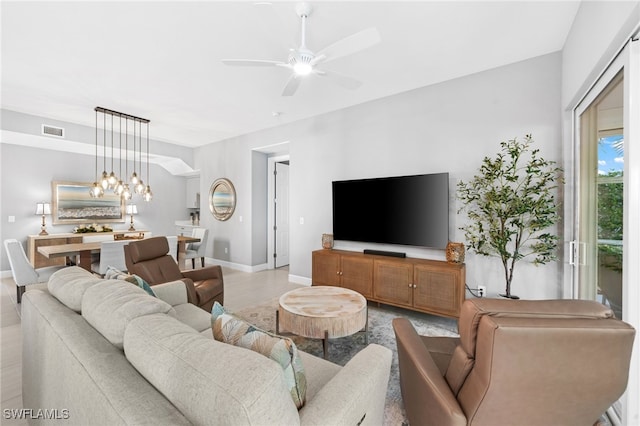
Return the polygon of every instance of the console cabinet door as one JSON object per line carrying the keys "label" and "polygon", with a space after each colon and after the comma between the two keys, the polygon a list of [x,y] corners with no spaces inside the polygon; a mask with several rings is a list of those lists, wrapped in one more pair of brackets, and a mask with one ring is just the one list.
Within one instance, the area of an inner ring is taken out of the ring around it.
{"label": "console cabinet door", "polygon": [[380,302],[403,306],[412,306],[413,284],[413,265],[392,260],[388,261],[375,259],[374,262],[374,284],[373,286],[374,298]]}
{"label": "console cabinet door", "polygon": [[355,291],[361,294],[366,298],[371,298],[372,294],[373,278],[373,261],[372,259],[359,256],[344,256],[343,254],[342,259],[340,276],[341,278],[341,286]]}
{"label": "console cabinet door", "polygon": [[414,267],[414,307],[419,310],[427,311],[448,316],[458,317],[463,295],[463,287],[459,285],[461,278],[459,269],[441,268],[416,264]]}
{"label": "console cabinet door", "polygon": [[314,251],[312,254],[312,285],[317,286],[340,286],[340,270],[341,256],[329,250],[325,251]]}

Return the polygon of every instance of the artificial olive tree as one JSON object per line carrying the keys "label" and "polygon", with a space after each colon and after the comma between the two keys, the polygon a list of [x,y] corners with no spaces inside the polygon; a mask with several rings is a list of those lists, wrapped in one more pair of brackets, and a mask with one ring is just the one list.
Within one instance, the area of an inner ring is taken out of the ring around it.
{"label": "artificial olive tree", "polygon": [[503,266],[507,292],[501,296],[511,298],[519,298],[511,294],[511,286],[516,262],[529,257],[535,265],[544,264],[556,259],[558,237],[550,228],[559,221],[559,206],[555,196],[559,185],[563,183],[561,175],[562,169],[555,166],[555,162],[540,158],[538,149],[530,149],[533,142],[531,135],[526,135],[523,143],[519,142],[515,139],[500,143],[501,150],[495,158],[484,157],[478,173],[468,182],[460,181],[457,185],[457,194],[462,206],[457,213],[466,212],[469,220],[468,224],[460,228],[464,231],[468,249],[485,256],[496,256],[500,258]]}

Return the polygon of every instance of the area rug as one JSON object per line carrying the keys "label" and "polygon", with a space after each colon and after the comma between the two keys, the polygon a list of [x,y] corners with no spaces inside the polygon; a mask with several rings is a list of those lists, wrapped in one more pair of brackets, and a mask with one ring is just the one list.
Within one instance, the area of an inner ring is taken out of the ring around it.
{"label": "area rug", "polygon": [[[393,354],[390,376],[385,406],[385,425],[399,425],[408,424],[405,413],[400,390],[398,362],[395,337],[392,326],[392,319],[398,317],[404,317],[410,320],[420,335],[435,336],[457,336],[457,322],[453,319],[440,317],[387,306],[378,307],[376,303],[369,303],[368,310],[368,329],[369,343],[375,343],[390,349]],[[233,312],[236,315],[264,330],[275,332],[275,320],[278,303],[278,297],[265,303]],[[330,340],[328,360],[337,364],[345,365],[354,355],[365,347],[365,338],[364,333],[357,333],[352,336]],[[294,335],[292,338],[299,349],[319,357],[323,357],[322,340],[308,339]]]}

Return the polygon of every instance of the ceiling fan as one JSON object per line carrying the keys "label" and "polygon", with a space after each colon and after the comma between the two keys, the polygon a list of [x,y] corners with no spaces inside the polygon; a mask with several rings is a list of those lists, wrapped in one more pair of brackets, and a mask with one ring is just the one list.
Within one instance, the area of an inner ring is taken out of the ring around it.
{"label": "ceiling fan", "polygon": [[292,71],[281,96],[291,96],[295,93],[304,77],[310,74],[329,78],[334,82],[348,89],[357,89],[362,83],[355,78],[331,71],[319,69],[317,65],[326,63],[341,57],[349,55],[372,46],[380,42],[380,36],[376,28],[368,28],[338,41],[315,53],[306,47],[306,21],[313,9],[309,3],[303,2],[296,5],[296,13],[301,19],[301,42],[299,48],[291,49],[286,62],[273,60],[235,59],[222,59],[223,64],[234,66],[269,67],[273,66],[286,68]]}

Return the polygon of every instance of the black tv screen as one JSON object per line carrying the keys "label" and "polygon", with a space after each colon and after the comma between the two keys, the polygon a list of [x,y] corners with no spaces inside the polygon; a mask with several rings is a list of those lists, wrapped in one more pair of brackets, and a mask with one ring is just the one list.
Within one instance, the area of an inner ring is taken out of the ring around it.
{"label": "black tv screen", "polygon": [[333,201],[333,233],[336,240],[419,246],[444,249],[448,241],[449,217],[449,180],[448,173],[418,175],[355,180],[332,181]]}

